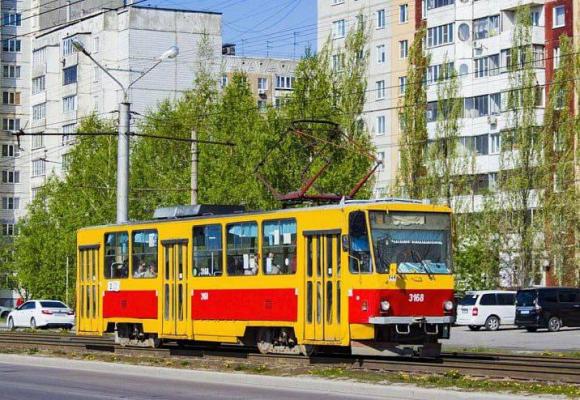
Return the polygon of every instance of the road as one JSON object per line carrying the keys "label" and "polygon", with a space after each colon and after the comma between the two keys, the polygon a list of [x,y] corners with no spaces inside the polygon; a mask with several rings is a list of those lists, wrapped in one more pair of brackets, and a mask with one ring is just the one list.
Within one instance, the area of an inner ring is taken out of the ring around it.
{"label": "road", "polygon": [[164,400],[273,399],[280,400],[343,399],[360,400],[364,399],[431,400],[436,399],[457,400],[529,400],[536,397],[462,392],[420,388],[408,385],[379,385],[298,377],[276,377],[175,369],[117,364],[91,361],[82,361],[15,355],[0,354],[0,391],[2,400],[111,400],[115,399],[132,400]]}
{"label": "road", "polygon": [[503,326],[497,331],[491,332],[483,329],[479,331],[471,331],[466,327],[458,326],[452,328],[451,336],[451,340],[442,340],[444,351],[446,347],[460,348],[464,347],[471,348],[479,347],[484,348],[509,350],[520,351],[532,351],[537,352],[541,351],[562,352],[566,352],[573,351],[580,352],[580,328],[564,328],[559,332],[549,332],[542,330],[535,332],[528,332],[524,329],[517,329],[513,326]]}

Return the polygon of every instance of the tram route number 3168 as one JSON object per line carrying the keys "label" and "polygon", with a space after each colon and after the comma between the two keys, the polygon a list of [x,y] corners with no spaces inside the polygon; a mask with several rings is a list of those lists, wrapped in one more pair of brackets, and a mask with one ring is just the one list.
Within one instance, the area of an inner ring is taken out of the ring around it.
{"label": "tram route number 3168", "polygon": [[424,294],[422,293],[410,293],[409,296],[409,302],[416,302],[414,303],[420,302],[424,302]]}

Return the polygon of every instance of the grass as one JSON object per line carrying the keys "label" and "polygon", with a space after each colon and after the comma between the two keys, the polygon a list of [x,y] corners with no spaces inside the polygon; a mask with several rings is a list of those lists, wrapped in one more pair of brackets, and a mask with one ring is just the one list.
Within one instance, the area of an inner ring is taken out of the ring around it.
{"label": "grass", "polygon": [[508,354],[518,355],[541,356],[557,357],[568,358],[580,358],[580,351],[564,352],[536,351],[507,350],[505,349],[497,349],[485,347],[467,347],[445,346],[443,349],[444,352],[449,353],[455,352],[466,353],[493,354],[503,354],[510,355]]}

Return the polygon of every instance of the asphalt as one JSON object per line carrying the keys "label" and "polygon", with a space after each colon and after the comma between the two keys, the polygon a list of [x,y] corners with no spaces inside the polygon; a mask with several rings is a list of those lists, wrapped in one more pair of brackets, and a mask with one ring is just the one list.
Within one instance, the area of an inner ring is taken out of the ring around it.
{"label": "asphalt", "polygon": [[528,400],[554,397],[515,396],[510,394],[478,393],[419,388],[409,385],[380,385],[297,377],[274,377],[228,373],[171,369],[167,368],[128,365],[89,361],[66,360],[62,359],[4,354],[0,356],[0,399],[5,400],[121,400],[157,400],[272,399],[280,400],[340,399],[360,400],[364,399],[431,400],[437,399],[454,400]]}
{"label": "asphalt", "polygon": [[498,331],[487,331],[483,329],[479,331],[470,331],[467,327],[457,326],[452,328],[450,340],[441,340],[444,349],[459,348],[482,348],[503,350],[539,352],[545,351],[556,352],[580,352],[580,328],[563,328],[558,332],[549,332],[545,329],[534,332],[528,332],[524,329],[519,329],[514,326],[501,326]]}

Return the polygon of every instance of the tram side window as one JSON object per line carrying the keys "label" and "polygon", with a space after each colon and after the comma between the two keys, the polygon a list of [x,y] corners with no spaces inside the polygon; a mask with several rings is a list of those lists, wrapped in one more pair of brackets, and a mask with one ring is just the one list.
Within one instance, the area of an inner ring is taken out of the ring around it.
{"label": "tram side window", "polygon": [[223,272],[222,265],[222,257],[223,253],[222,240],[222,229],[221,225],[209,225],[205,226],[197,226],[193,228],[193,268],[192,272],[193,276],[221,276]]}
{"label": "tram side window", "polygon": [[227,269],[228,275],[236,276],[243,275],[256,275],[258,271],[258,225],[254,222],[246,222],[227,225]]}
{"label": "tram side window", "polygon": [[361,211],[357,211],[350,213],[349,218],[350,251],[349,266],[351,273],[370,273],[372,269],[368,232],[365,213]]}
{"label": "tram side window", "polygon": [[153,230],[149,230],[145,231],[137,231],[132,233],[132,274],[133,278],[156,278],[158,274],[158,238],[157,231]]}
{"label": "tram side window", "polygon": [[263,223],[263,239],[262,243],[263,265],[264,273],[269,275],[282,274],[294,274],[296,271],[296,221],[292,219],[288,220],[284,220],[268,221]]}
{"label": "tram side window", "polygon": [[129,241],[127,232],[118,232],[112,233],[105,234],[105,266],[104,275],[106,279],[114,279],[127,278],[129,270],[128,248]]}

